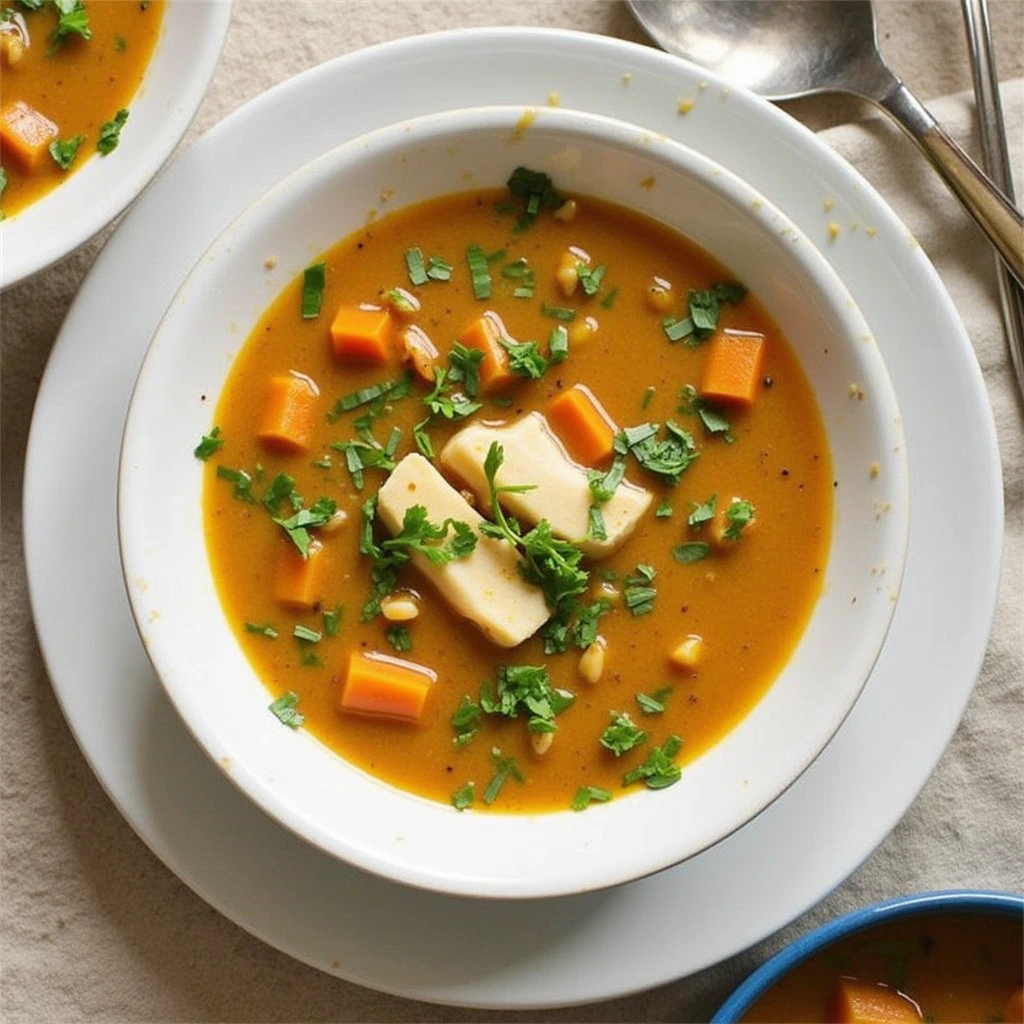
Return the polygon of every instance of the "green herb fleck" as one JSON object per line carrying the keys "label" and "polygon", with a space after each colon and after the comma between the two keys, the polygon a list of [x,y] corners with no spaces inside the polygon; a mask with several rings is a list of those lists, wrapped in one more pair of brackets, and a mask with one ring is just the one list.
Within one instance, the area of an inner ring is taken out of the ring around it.
{"label": "green herb fleck", "polygon": [[279,634],[275,627],[270,623],[260,624],[246,621],[244,625],[246,632],[263,636],[268,639],[276,639]]}
{"label": "green herb fleck", "polygon": [[536,380],[541,378],[548,369],[548,360],[541,354],[537,342],[515,342],[505,338],[500,338],[499,342],[509,355],[509,370],[517,375]]}
{"label": "green herb fleck", "polygon": [[337,504],[333,499],[322,497],[309,508],[301,508],[292,516],[288,518],[273,517],[272,521],[283,529],[289,538],[295,545],[304,559],[308,558],[311,540],[308,529],[322,527],[330,520],[337,510]]}
{"label": "green herb fleck", "polygon": [[645,761],[623,776],[623,786],[642,780],[649,789],[664,789],[679,781],[681,774],[681,770],[674,760],[682,746],[682,740],[677,736],[671,735],[662,746],[652,749]]}
{"label": "green herb fleck", "polygon": [[478,244],[472,244],[467,247],[466,258],[469,269],[474,296],[477,300],[483,300],[491,297],[492,284],[488,258]]}
{"label": "green herb fleck", "polygon": [[442,258],[438,256],[429,256],[428,265],[426,272],[429,279],[437,281],[446,282],[451,279],[453,269],[453,265]]}
{"label": "green herb fleck", "polygon": [[394,650],[399,653],[406,653],[412,650],[412,635],[409,628],[401,626],[391,626],[386,631],[386,637],[389,643]]}
{"label": "green herb fleck", "polygon": [[709,544],[704,542],[685,542],[673,548],[672,553],[676,561],[682,564],[690,564],[703,560],[709,556],[711,548]]}
{"label": "green herb fleck", "polygon": [[452,741],[455,746],[461,747],[467,745],[477,734],[481,725],[483,712],[479,704],[471,699],[468,695],[464,695],[459,705],[450,720],[455,734]]}
{"label": "green herb fleck", "polygon": [[722,536],[727,540],[732,541],[739,540],[745,529],[755,520],[755,509],[751,502],[744,499],[734,499],[724,513],[727,525]]}
{"label": "green herb fleck", "polygon": [[201,440],[194,450],[194,456],[203,461],[207,460],[223,446],[224,440],[221,436],[221,431],[219,426],[214,426],[209,433],[202,436]]}
{"label": "green herb fleck", "polygon": [[116,112],[115,116],[101,125],[97,140],[96,149],[103,156],[109,155],[119,144],[121,132],[129,117],[129,110],[122,108]]}
{"label": "green herb fleck", "polygon": [[560,324],[553,328],[549,337],[549,359],[552,364],[557,364],[562,362],[569,356],[568,331],[564,326]]}
{"label": "green herb fleck", "polygon": [[648,737],[648,733],[636,726],[628,713],[613,711],[611,715],[612,723],[601,734],[599,740],[602,746],[609,750],[617,757],[645,742]]}
{"label": "green herb fleck", "polygon": [[568,307],[549,306],[543,302],[541,305],[541,313],[546,316],[568,323],[574,321],[576,316],[576,311]]}
{"label": "green herb fleck", "polygon": [[483,712],[513,718],[518,717],[521,710],[527,713],[527,728],[532,734],[558,731],[554,719],[575,701],[574,694],[553,688],[547,669],[543,666],[513,665],[503,665],[498,667],[496,675],[496,689],[492,690],[490,681],[481,684],[479,705]]}
{"label": "green herb fleck", "polygon": [[595,295],[599,289],[607,269],[603,264],[593,268],[581,262],[577,262],[576,269],[579,282],[585,294],[589,296]]}
{"label": "green herb fleck", "polygon": [[216,468],[216,476],[221,479],[225,479],[234,484],[233,496],[237,499],[252,503],[256,500],[252,492],[252,476],[243,469],[231,469],[220,464]]}
{"label": "green herb fleck", "polygon": [[669,499],[665,499],[660,502],[655,511],[655,517],[660,518],[669,518],[673,516],[673,508]]}
{"label": "green herb fleck", "polygon": [[327,610],[323,611],[322,616],[324,630],[324,634],[329,637],[334,637],[338,635],[340,629],[343,612],[343,606],[339,605],[332,610]]}
{"label": "green herb fleck", "polygon": [[301,318],[306,319],[316,319],[320,314],[326,282],[325,268],[326,264],[322,262],[305,268],[301,298]]}
{"label": "green herb fleck", "polygon": [[482,801],[489,806],[496,800],[506,780],[510,776],[522,785],[524,779],[521,771],[512,757],[503,756],[498,748],[492,748],[491,755],[495,766],[496,772],[486,789]]}
{"label": "green herb fleck", "polygon": [[304,715],[297,710],[298,695],[292,691],[288,691],[269,704],[269,710],[284,724],[292,728],[299,728],[304,722]]}
{"label": "green herb fleck", "polygon": [[405,252],[405,259],[409,277],[411,284],[415,286],[424,285],[428,283],[429,279],[424,260],[422,251],[417,247],[412,247]]}
{"label": "green herb fleck", "polygon": [[578,812],[587,809],[591,803],[605,803],[613,799],[610,791],[597,787],[586,785],[578,788],[571,805],[571,809]]}
{"label": "green herb fleck", "polygon": [[627,608],[633,616],[639,616],[653,612],[653,603],[657,593],[656,588],[651,586],[656,574],[654,567],[646,564],[637,564],[636,570],[624,579],[623,597]]}
{"label": "green herb fleck", "polygon": [[688,526],[692,528],[697,528],[713,519],[717,504],[717,494],[712,494],[705,502],[691,505],[692,510],[689,515],[687,521]]}
{"label": "green herb fleck", "polygon": [[564,199],[555,189],[551,179],[546,173],[533,171],[521,166],[513,171],[507,182],[507,187],[511,195],[523,201],[523,208],[516,225],[516,230],[525,230],[533,223],[542,209],[556,210],[563,205]]}
{"label": "green herb fleck", "polygon": [[80,146],[86,137],[80,134],[64,140],[54,140],[48,147],[49,153],[54,161],[62,170],[67,171],[73,162]]}
{"label": "green herb fleck", "polygon": [[451,800],[453,806],[457,811],[461,812],[469,808],[473,805],[475,794],[475,789],[474,782],[469,781],[452,795]]}
{"label": "green herb fleck", "polygon": [[635,699],[642,714],[647,715],[654,715],[663,713],[665,710],[665,702],[672,692],[672,687],[665,687],[658,690],[653,694],[637,693]]}

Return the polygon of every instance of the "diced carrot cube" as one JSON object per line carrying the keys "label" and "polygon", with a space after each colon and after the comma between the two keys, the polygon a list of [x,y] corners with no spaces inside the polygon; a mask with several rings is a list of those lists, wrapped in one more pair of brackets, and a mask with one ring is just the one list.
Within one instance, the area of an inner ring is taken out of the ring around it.
{"label": "diced carrot cube", "polygon": [[23,101],[17,100],[0,110],[0,144],[5,154],[9,153],[28,171],[36,170],[47,158],[48,146],[58,138],[59,130],[57,125],[40,112]]}
{"label": "diced carrot cube", "polygon": [[306,452],[311,443],[319,393],[314,383],[304,376],[290,374],[272,377],[268,382],[258,434],[261,441],[269,447],[289,452]]}
{"label": "diced carrot cube", "polygon": [[485,392],[493,392],[511,384],[517,378],[510,372],[508,354],[499,340],[510,338],[503,322],[496,312],[488,311],[467,326],[458,339],[467,347],[485,352],[479,367],[479,378],[481,390]]}
{"label": "diced carrot cube", "polygon": [[903,1022],[920,1022],[922,1018],[916,1005],[895,990],[883,985],[841,977],[837,982],[833,994],[830,1020],[840,1024],[899,1024]]}
{"label": "diced carrot cube", "polygon": [[278,557],[273,593],[277,602],[292,609],[310,609],[322,599],[326,562],[322,543],[314,538],[310,540],[306,559],[294,544],[288,542]]}
{"label": "diced carrot cube", "polygon": [[756,399],[765,349],[765,336],[756,333],[724,330],[715,334],[709,343],[699,390],[703,397],[718,401],[750,405]]}
{"label": "diced carrot cube", "polygon": [[612,456],[614,437],[618,432],[617,426],[587,386],[577,384],[557,396],[548,406],[547,418],[573,458],[584,465],[593,465]]}
{"label": "diced carrot cube", "polygon": [[330,329],[335,355],[383,363],[391,358],[392,319],[388,310],[373,307],[351,306],[342,305],[337,311]]}
{"label": "diced carrot cube", "polygon": [[351,651],[339,698],[339,707],[344,711],[378,717],[415,721],[421,718],[429,691],[436,679],[436,673],[423,666],[377,652]]}

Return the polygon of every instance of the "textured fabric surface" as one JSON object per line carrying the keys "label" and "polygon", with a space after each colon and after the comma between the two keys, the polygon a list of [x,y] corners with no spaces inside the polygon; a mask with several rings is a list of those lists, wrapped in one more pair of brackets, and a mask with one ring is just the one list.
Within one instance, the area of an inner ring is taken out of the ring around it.
{"label": "textured fabric surface", "polygon": [[[640,1020],[704,1020],[751,967],[798,933],[853,906],[909,891],[958,886],[1024,890],[1024,769],[1020,738],[1024,730],[1024,418],[1007,361],[989,246],[904,137],[888,121],[871,116],[855,101],[840,98],[795,102],[788,107],[878,187],[931,257],[963,318],[982,368],[997,423],[1005,484],[1006,544],[999,608],[982,672],[956,736],[912,808],[874,854],[825,901],[776,936],[712,969],[651,991],[595,1005],[514,1015],[436,1007],[382,995],[319,973],[266,946],[215,912],[156,860],[107,799],[60,715],[37,647],[28,608],[21,542],[21,481],[32,406],[44,365],[67,308],[104,237],[2,297],[2,714],[0,718],[0,864],[0,1019],[9,1022],[191,1021]],[[488,4],[441,0],[429,3],[316,0],[238,0],[220,68],[189,137],[194,137],[276,82],[335,55],[399,36],[458,26],[512,24],[569,27],[643,41],[624,6],[612,0],[495,0]],[[971,97],[955,94],[971,85],[958,3],[882,1],[879,11],[880,39],[891,63],[969,151],[977,152]],[[992,0],[998,66],[1004,82],[1024,75],[1024,2]],[[1024,82],[1015,81],[1004,90],[1016,168],[1023,168]],[[956,480],[950,480],[950,501],[957,501]]]}

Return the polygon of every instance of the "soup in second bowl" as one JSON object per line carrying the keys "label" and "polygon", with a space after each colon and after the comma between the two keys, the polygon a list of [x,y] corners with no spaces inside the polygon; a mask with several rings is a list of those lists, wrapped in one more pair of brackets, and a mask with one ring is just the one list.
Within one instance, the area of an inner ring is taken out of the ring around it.
{"label": "soup in second bowl", "polygon": [[529,812],[585,808],[643,787],[660,789],[680,781],[681,766],[713,744],[756,704],[794,649],[820,593],[830,539],[833,479],[822,422],[809,383],[779,328],[729,272],[683,237],[630,211],[585,196],[561,197],[546,177],[519,168],[504,192],[470,190],[378,218],[322,256],[279,295],[244,343],[196,455],[207,461],[204,513],[208,552],[225,613],[247,655],[274,697],[271,710],[289,726],[302,725],[344,757],[391,784],[463,809]]}

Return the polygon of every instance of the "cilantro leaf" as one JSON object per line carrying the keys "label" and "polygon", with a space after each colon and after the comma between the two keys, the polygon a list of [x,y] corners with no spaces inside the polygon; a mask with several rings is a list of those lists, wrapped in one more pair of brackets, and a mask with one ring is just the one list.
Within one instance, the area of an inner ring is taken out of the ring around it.
{"label": "cilantro leaf", "polygon": [[474,801],[475,793],[475,785],[471,780],[453,794],[451,800],[452,804],[457,811],[461,812],[471,807]]}
{"label": "cilantro leaf", "polygon": [[269,710],[284,724],[294,729],[300,727],[304,722],[304,715],[297,710],[298,700],[297,694],[292,691],[288,691],[269,704]]}
{"label": "cilantro leaf", "polygon": [[509,355],[509,370],[517,375],[536,380],[541,378],[547,370],[549,365],[548,360],[542,355],[536,342],[527,342],[519,343],[506,338],[500,338],[499,342]]}
{"label": "cilantro leaf", "polygon": [[662,714],[665,710],[665,702],[672,692],[672,687],[663,687],[653,694],[637,693],[635,699],[642,714],[647,715]]}
{"label": "cilantro leaf", "polygon": [[646,564],[637,564],[636,571],[625,578],[624,583],[623,597],[627,608],[633,616],[639,616],[650,613],[653,609],[654,600],[657,594],[656,588],[651,586],[656,574],[654,567]]}
{"label": "cilantro leaf", "polygon": [[507,187],[511,195],[523,201],[522,212],[516,224],[516,230],[524,230],[532,224],[542,209],[556,210],[563,205],[564,199],[554,188],[551,178],[545,173],[535,171],[519,166],[512,173],[507,182]]}
{"label": "cilantro leaf", "polygon": [[665,424],[666,437],[658,441],[659,424],[648,423],[628,428],[616,435],[613,448],[619,454],[631,453],[645,470],[673,485],[678,484],[681,475],[699,455],[692,436],[669,419]]}
{"label": "cilantro leaf", "polygon": [[628,713],[612,711],[611,715],[612,723],[602,733],[599,739],[602,746],[609,750],[617,757],[630,750],[640,745],[648,739],[648,733],[636,726]]}
{"label": "cilantro leaf", "polygon": [[688,525],[692,528],[696,528],[713,519],[717,503],[717,494],[712,494],[705,502],[691,506],[692,510],[687,520]]}
{"label": "cilantro leaf", "polygon": [[606,803],[612,799],[611,791],[597,787],[586,785],[578,788],[571,805],[571,809],[578,812],[587,809],[592,802]]}
{"label": "cilantro leaf", "polygon": [[709,544],[704,542],[685,542],[673,548],[672,553],[676,561],[682,564],[691,564],[702,560],[708,557],[711,549]]}
{"label": "cilantro leaf", "polygon": [[100,127],[96,145],[96,149],[101,155],[105,156],[112,152],[119,144],[121,131],[129,117],[129,110],[122,108],[116,112],[114,118],[103,123]]}
{"label": "cilantro leaf", "polygon": [[743,532],[755,519],[756,511],[752,503],[744,499],[734,499],[724,513],[727,525],[722,536],[727,540],[734,541],[739,540]]}
{"label": "cilantro leaf", "polygon": [[509,776],[513,777],[516,781],[522,784],[524,780],[522,773],[514,758],[503,756],[498,748],[492,748],[491,755],[496,768],[496,772],[486,789],[482,801],[489,806],[496,800],[505,782]]}
{"label": "cilantro leaf", "polygon": [[62,170],[67,171],[73,162],[81,144],[86,137],[80,134],[64,140],[55,140],[49,144],[48,150],[53,160]]}
{"label": "cilantro leaf", "polygon": [[623,776],[623,785],[626,786],[642,779],[649,789],[662,789],[671,786],[681,778],[681,770],[674,760],[682,746],[682,741],[677,735],[671,735],[662,746],[652,749],[645,761]]}
{"label": "cilantro leaf", "polygon": [[539,733],[558,731],[554,719],[574,702],[575,696],[567,691],[554,689],[545,666],[511,665],[498,666],[496,677],[496,690],[492,691],[489,680],[481,684],[479,707],[484,713],[516,718],[522,710],[528,714],[527,727],[530,732]]}
{"label": "cilantro leaf", "polygon": [[308,558],[311,541],[309,529],[324,526],[337,511],[337,504],[333,499],[322,497],[309,508],[300,508],[293,516],[286,518],[272,516],[272,521],[283,529],[289,538],[295,545],[304,559]]}
{"label": "cilantro leaf", "polygon": [[207,460],[223,446],[224,440],[221,436],[221,431],[219,426],[214,426],[208,434],[204,434],[199,443],[195,448],[193,453],[195,457],[203,461]]}
{"label": "cilantro leaf", "polygon": [[477,734],[481,725],[483,713],[480,705],[471,699],[468,695],[464,695],[459,705],[450,720],[455,734],[452,741],[455,746],[466,746]]}

